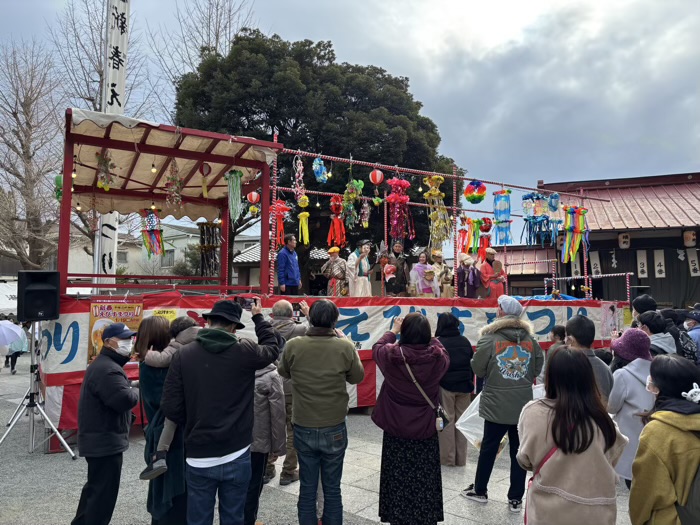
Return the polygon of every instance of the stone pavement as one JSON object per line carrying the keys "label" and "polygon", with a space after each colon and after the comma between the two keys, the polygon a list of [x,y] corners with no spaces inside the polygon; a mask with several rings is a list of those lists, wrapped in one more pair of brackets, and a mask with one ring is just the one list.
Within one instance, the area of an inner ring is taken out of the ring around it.
{"label": "stone pavement", "polygon": [[[73,462],[67,454],[27,454],[28,425],[25,417],[0,448],[0,525],[31,525],[68,524],[73,517],[86,474],[86,462],[81,458]],[[349,445],[345,462],[342,490],[346,525],[368,525],[378,522],[379,476],[381,456],[381,432],[366,414],[351,414],[348,421]],[[481,524],[514,525],[523,523],[522,514],[512,514],[507,507],[509,463],[506,453],[497,461],[489,488],[490,501],[486,505],[470,502],[459,496],[459,491],[474,480],[476,454],[469,453],[468,466],[461,468],[443,468],[444,523],[448,525],[468,525]],[[149,524],[151,519],[146,510],[147,483],[137,479],[144,465],[143,455],[144,439],[139,427],[132,432],[130,449],[125,453],[120,493],[112,523],[116,525]],[[259,519],[267,525],[291,525],[296,523],[296,505],[299,483],[281,488],[278,475],[263,491]],[[11,376],[8,369],[0,370],[0,429],[4,427],[28,385],[29,358],[25,355],[19,359],[17,375]],[[629,525],[628,492],[623,483],[618,486],[618,525]]]}

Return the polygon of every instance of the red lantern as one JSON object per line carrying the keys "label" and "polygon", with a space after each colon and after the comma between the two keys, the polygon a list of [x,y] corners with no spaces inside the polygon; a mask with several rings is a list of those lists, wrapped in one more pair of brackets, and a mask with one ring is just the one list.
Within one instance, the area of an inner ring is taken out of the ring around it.
{"label": "red lantern", "polygon": [[492,228],[493,223],[491,219],[487,217],[482,220],[483,221],[481,226],[480,227],[480,231],[483,233],[488,233]]}
{"label": "red lantern", "polygon": [[247,201],[251,204],[256,204],[260,201],[261,197],[259,193],[257,192],[249,192],[246,197]]}
{"label": "red lantern", "polygon": [[373,184],[377,186],[383,183],[384,179],[384,175],[383,172],[378,169],[374,169],[370,174],[370,180]]}

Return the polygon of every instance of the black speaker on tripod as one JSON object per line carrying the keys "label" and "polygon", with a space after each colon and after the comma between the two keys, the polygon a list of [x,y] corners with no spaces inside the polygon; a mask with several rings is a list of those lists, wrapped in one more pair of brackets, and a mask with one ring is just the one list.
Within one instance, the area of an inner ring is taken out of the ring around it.
{"label": "black speaker on tripod", "polygon": [[59,271],[18,271],[18,303],[17,316],[19,321],[26,322],[54,320],[59,319]]}

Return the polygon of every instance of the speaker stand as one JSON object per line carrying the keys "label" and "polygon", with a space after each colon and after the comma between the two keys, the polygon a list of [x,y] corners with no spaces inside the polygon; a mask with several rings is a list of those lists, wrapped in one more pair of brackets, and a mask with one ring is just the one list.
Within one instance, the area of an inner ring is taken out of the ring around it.
{"label": "speaker stand", "polygon": [[[33,347],[35,330],[35,323],[32,323],[32,341],[29,342],[30,346],[31,363],[30,370],[30,385],[23,400],[19,404],[7,425],[9,427],[0,439],[0,447],[7,437],[25,413],[29,418],[29,443],[28,452],[33,453],[36,449],[55,435],[63,447],[70,455],[73,460],[77,459],[76,455],[55,426],[46,413],[41,402],[41,392],[40,387],[41,379],[38,365],[36,360],[37,352]],[[36,444],[36,423],[35,418],[36,414],[40,417],[40,421],[49,426],[52,432],[40,442]]]}

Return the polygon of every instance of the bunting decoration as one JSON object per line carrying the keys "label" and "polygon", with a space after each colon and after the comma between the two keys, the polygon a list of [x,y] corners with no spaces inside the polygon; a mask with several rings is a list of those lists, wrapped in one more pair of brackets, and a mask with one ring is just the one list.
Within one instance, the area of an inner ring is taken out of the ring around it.
{"label": "bunting decoration", "polygon": [[402,240],[407,237],[411,239],[415,238],[415,232],[411,215],[408,208],[409,196],[405,193],[410,186],[410,182],[403,179],[395,178],[391,178],[387,182],[391,189],[391,193],[387,196],[386,200],[390,207],[390,235],[393,240]]}
{"label": "bunting decoration", "polygon": [[299,223],[299,241],[305,245],[309,245],[309,233],[308,220],[310,213],[304,210],[309,204],[309,200],[308,196],[304,195],[297,201],[303,211],[298,215]]}
{"label": "bunting decoration", "polygon": [[183,182],[179,174],[179,168],[176,160],[172,159],[170,163],[168,173],[166,177],[165,188],[167,196],[166,197],[166,204],[170,207],[179,207],[182,203],[182,198]]}
{"label": "bunting decoration", "polygon": [[287,206],[286,202],[280,199],[272,207],[272,218],[277,222],[276,240],[277,246],[280,248],[285,245],[284,240],[285,234],[284,227],[284,223],[287,213],[291,211],[291,207]]}
{"label": "bunting decoration", "polygon": [[496,244],[501,245],[510,245],[513,243],[510,228],[511,222],[510,215],[511,217],[510,189],[506,190],[494,191],[494,213],[495,239]]}
{"label": "bunting decoration", "polygon": [[242,202],[242,197],[241,193],[243,172],[236,170],[230,170],[224,177],[225,180],[228,186],[228,196],[229,216],[232,224],[236,222],[244,211],[244,206]]}
{"label": "bunting decoration", "polygon": [[440,187],[444,180],[443,176],[434,175],[423,179],[423,183],[430,188],[422,195],[429,206],[428,214],[430,221],[430,234],[429,247],[430,251],[435,250],[441,250],[444,242],[450,238],[452,227],[452,222],[445,206],[444,201],[445,194],[440,191]]}
{"label": "bunting decoration", "polygon": [[347,244],[345,228],[341,215],[343,210],[343,198],[339,195],[335,195],[331,197],[330,209],[331,213],[331,223],[328,236],[327,241],[329,247],[335,246],[343,248]]}
{"label": "bunting decoration", "polygon": [[145,209],[141,211],[142,221],[142,234],[143,244],[146,250],[149,261],[153,255],[162,256],[165,252],[163,243],[161,223],[156,209]]}

